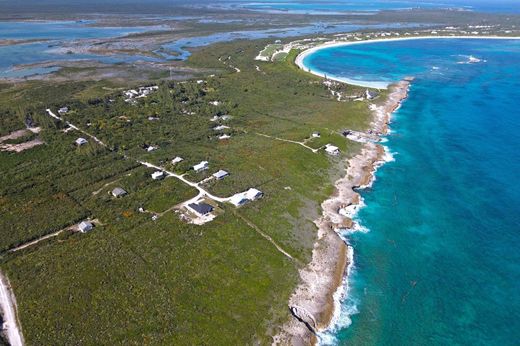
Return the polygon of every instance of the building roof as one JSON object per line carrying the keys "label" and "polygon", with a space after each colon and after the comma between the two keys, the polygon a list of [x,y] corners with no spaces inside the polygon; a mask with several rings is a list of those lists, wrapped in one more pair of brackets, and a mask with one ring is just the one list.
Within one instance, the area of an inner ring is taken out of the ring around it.
{"label": "building roof", "polygon": [[230,174],[226,171],[224,170],[220,170],[212,175],[217,179],[221,179],[229,175]]}
{"label": "building roof", "polygon": [[119,187],[117,187],[112,190],[112,195],[117,197],[126,195],[128,193],[125,190]]}
{"label": "building roof", "polygon": [[337,153],[339,152],[339,148],[333,145],[329,144],[327,144],[325,148],[325,151],[329,153]]}
{"label": "building roof", "polygon": [[229,127],[224,125],[218,125],[220,126],[215,126],[213,129],[213,130],[218,131],[226,129],[229,129]]}
{"label": "building roof", "polygon": [[77,138],[75,142],[78,145],[86,144],[88,142],[85,138],[79,137],[81,138]]}
{"label": "building roof", "polygon": [[201,170],[207,168],[209,163],[206,161],[202,161],[198,164],[193,166],[193,169],[196,171]]}
{"label": "building roof", "polygon": [[260,190],[253,188],[251,188],[245,192],[246,199],[247,198],[251,200],[254,200],[264,195],[263,194]]}
{"label": "building roof", "polygon": [[91,222],[87,221],[83,221],[78,225],[79,230],[83,232],[91,230],[93,228],[93,224]]}
{"label": "building roof", "polygon": [[153,179],[154,179],[164,176],[164,172],[160,171],[155,171],[157,172],[152,173],[152,175],[151,175]]}
{"label": "building roof", "polygon": [[201,215],[205,215],[213,211],[214,210],[213,206],[210,205],[206,203],[200,202],[202,203],[192,203],[188,205],[188,206],[199,214]]}
{"label": "building roof", "polygon": [[234,205],[238,207],[245,204],[250,201],[249,200],[245,195],[245,193],[237,193],[231,197],[229,201]]}
{"label": "building roof", "polygon": [[183,161],[183,158],[182,158],[178,156],[176,157],[172,160],[172,164],[175,164]]}

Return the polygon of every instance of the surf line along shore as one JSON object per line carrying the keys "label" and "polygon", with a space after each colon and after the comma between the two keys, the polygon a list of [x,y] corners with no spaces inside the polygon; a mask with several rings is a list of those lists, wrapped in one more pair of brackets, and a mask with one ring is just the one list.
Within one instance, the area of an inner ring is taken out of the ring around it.
{"label": "surf line along shore", "polygon": [[[339,318],[341,301],[348,287],[348,276],[353,264],[353,248],[339,236],[342,231],[355,229],[357,225],[352,219],[362,204],[362,199],[357,190],[369,187],[374,180],[375,172],[386,160],[385,148],[378,144],[370,142],[364,144],[359,154],[347,160],[346,175],[335,182],[335,193],[322,203],[322,216],[314,222],[318,228],[317,240],[313,248],[311,263],[299,271],[300,283],[290,297],[289,307],[294,317],[283,325],[280,332],[274,337],[274,344],[306,345],[319,343],[319,334],[331,328]],[[386,98],[379,103],[371,106],[373,117],[370,127],[374,133],[387,134],[392,113],[398,109],[403,100],[407,98],[412,77],[406,79],[390,86]]]}
{"label": "surf line along shore", "polygon": [[3,320],[2,332],[11,346],[20,346],[24,345],[22,333],[20,329],[16,311],[16,301],[9,282],[6,276],[4,276],[0,271],[0,310]]}

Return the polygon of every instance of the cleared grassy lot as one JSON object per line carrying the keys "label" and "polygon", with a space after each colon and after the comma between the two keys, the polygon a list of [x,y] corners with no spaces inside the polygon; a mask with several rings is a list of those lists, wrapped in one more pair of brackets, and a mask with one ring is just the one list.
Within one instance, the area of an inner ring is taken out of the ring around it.
{"label": "cleared grassy lot", "polygon": [[[191,66],[217,69],[221,72],[199,84],[195,81],[161,83],[158,91],[134,105],[127,103],[116,93],[100,94],[103,89],[93,84],[51,86],[45,88],[37,83],[0,90],[0,98],[9,112],[0,120],[10,130],[23,128],[23,115],[30,114],[43,129],[41,135],[47,144],[19,154],[0,153],[1,177],[0,207],[12,214],[10,221],[0,227],[4,249],[87,216],[98,219],[100,224],[89,234],[66,234],[19,253],[2,256],[0,266],[8,275],[16,293],[25,338],[30,345],[55,344],[269,344],[279,324],[288,318],[287,300],[298,280],[298,269],[309,261],[316,233],[313,221],[320,213],[319,205],[332,191],[332,181],[343,174],[344,160],[360,148],[337,134],[341,128],[363,129],[371,119],[365,102],[336,102],[318,79],[299,70],[293,64],[294,52],[284,61],[273,63],[253,62],[254,58],[266,41],[240,41],[210,47],[196,52],[189,61]],[[262,190],[266,197],[238,209],[221,203],[224,213],[208,224],[197,226],[183,223],[174,212],[168,212],[154,222],[149,214],[136,212],[139,206],[154,212],[162,212],[196,195],[197,191],[173,178],[153,182],[149,174],[154,171],[135,163],[137,159],[165,166],[196,183],[222,168],[232,174],[221,181],[210,180],[203,187],[223,198],[253,186]],[[44,115],[44,108],[68,104],[72,111],[63,117],[107,143],[108,149],[91,143],[78,149],[70,143],[79,135],[74,131],[62,132],[63,124],[54,122]],[[259,135],[265,135],[302,142],[314,131],[321,131],[322,138],[305,142],[314,149],[331,142],[342,149],[341,157],[332,158],[299,145]],[[202,160],[210,161],[210,170],[196,174],[188,169]],[[221,141],[213,127],[222,123],[231,128],[222,131],[231,135],[229,140]],[[257,231],[268,235],[295,259],[288,259]],[[117,200],[108,194],[117,185],[130,193]],[[242,71],[238,74],[218,60],[224,56]],[[212,116],[230,114],[230,120],[211,122]],[[177,155],[185,161],[174,166],[169,162]],[[8,97],[16,97],[23,110],[8,101]],[[64,202],[49,203],[55,195],[62,196]],[[27,203],[34,204],[31,213],[22,208]],[[146,145],[158,146],[150,153],[144,149]]]}

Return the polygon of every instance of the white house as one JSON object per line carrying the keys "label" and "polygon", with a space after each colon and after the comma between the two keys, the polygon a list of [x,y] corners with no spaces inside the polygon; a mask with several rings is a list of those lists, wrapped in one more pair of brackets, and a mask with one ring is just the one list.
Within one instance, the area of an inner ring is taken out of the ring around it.
{"label": "white house", "polygon": [[152,146],[148,146],[146,149],[147,152],[151,152],[157,149],[157,147]]}
{"label": "white house", "polygon": [[320,138],[320,136],[321,136],[319,132],[313,132],[312,135],[313,138]]}
{"label": "white house", "polygon": [[151,178],[155,180],[159,180],[164,178],[164,172],[162,171],[157,171],[153,173],[152,172]]}
{"label": "white house", "polygon": [[227,171],[223,170],[219,170],[219,171],[213,174],[213,178],[214,176],[217,180],[221,180],[225,178],[225,177],[229,175],[229,173]]}
{"label": "white house", "polygon": [[259,190],[254,188],[251,188],[245,192],[245,197],[252,201],[256,200],[262,197],[263,197],[263,193]]}
{"label": "white house", "polygon": [[183,160],[183,158],[182,158],[178,156],[174,158],[171,162],[172,164],[176,164],[182,162]]}
{"label": "white house", "polygon": [[65,114],[69,111],[68,107],[63,107],[59,109],[58,112],[60,114]]}
{"label": "white house", "polygon": [[76,144],[76,145],[80,146],[88,143],[88,142],[85,138],[79,137],[81,138],[77,138],[75,142]]}
{"label": "white house", "polygon": [[125,190],[119,187],[117,187],[112,190],[112,196],[118,198],[118,197],[122,197],[126,195],[128,193]]}
{"label": "white house", "polygon": [[93,225],[91,222],[87,221],[82,221],[78,226],[78,228],[81,233],[85,233],[90,231],[93,229]]}
{"label": "white house", "polygon": [[193,170],[196,172],[199,172],[205,170],[209,168],[209,163],[207,161],[203,161],[198,164],[193,166]]}
{"label": "white house", "polygon": [[244,192],[238,193],[232,196],[229,201],[234,205],[237,207],[244,205],[252,201],[254,201],[262,197],[263,197],[263,193],[257,189],[253,188],[251,188]]}
{"label": "white house", "polygon": [[215,127],[214,126],[213,130],[218,131],[224,130],[225,129],[229,129],[229,127],[224,125],[220,125]]}
{"label": "white house", "polygon": [[339,155],[340,151],[339,148],[331,144],[327,144],[325,147],[325,151],[327,154],[335,156]]}
{"label": "white house", "polygon": [[230,198],[230,203],[231,203],[237,207],[247,204],[247,203],[251,201],[245,196],[245,193],[237,193]]}
{"label": "white house", "polygon": [[224,134],[218,137],[220,139],[218,140],[223,140],[230,139],[231,137],[230,135]]}

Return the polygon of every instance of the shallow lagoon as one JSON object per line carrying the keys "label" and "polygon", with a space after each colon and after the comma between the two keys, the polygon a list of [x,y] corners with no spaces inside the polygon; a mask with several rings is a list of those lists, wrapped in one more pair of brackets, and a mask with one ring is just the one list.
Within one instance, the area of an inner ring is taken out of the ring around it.
{"label": "shallow lagoon", "polygon": [[35,64],[50,61],[94,60],[106,63],[130,62],[138,60],[153,60],[149,57],[125,55],[68,54],[56,50],[65,41],[100,38],[107,38],[124,36],[128,34],[160,29],[160,26],[148,27],[94,27],[89,25],[95,23],[91,21],[76,22],[72,21],[42,21],[20,22],[5,21],[0,23],[0,40],[42,40],[35,42],[0,46],[0,78],[20,78],[36,74],[43,74],[56,71],[58,67],[39,67],[17,68],[17,65]]}

